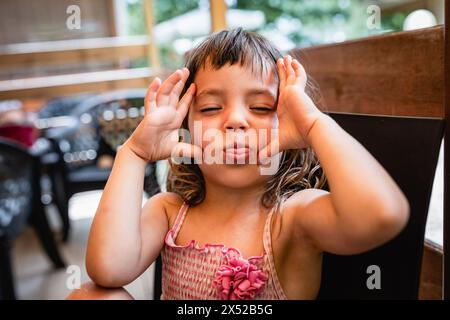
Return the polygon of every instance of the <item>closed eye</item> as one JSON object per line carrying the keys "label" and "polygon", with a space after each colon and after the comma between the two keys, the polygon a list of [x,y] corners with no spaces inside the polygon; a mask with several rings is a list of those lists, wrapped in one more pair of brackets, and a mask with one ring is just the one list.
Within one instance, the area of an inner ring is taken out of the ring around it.
{"label": "closed eye", "polygon": [[211,107],[207,107],[200,110],[200,112],[204,113],[205,112],[216,111],[221,109],[221,108],[217,106],[213,106]]}
{"label": "closed eye", "polygon": [[268,112],[273,111],[273,108],[264,106],[257,106],[249,108],[253,111],[260,112]]}

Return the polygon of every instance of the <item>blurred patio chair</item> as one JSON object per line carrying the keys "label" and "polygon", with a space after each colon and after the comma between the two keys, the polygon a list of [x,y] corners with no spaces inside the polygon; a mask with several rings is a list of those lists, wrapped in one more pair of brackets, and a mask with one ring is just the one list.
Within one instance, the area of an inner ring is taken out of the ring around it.
{"label": "blurred patio chair", "polygon": [[52,262],[55,268],[63,268],[65,264],[60,255],[51,230],[48,223],[41,197],[39,152],[27,150],[18,143],[7,139],[0,138],[0,299],[16,299],[10,250],[13,242],[21,233],[27,222],[33,227],[46,253]]}
{"label": "blurred patio chair", "polygon": [[38,115],[39,119],[54,118],[52,117],[66,116],[73,112],[74,108],[82,102],[87,99],[95,95],[96,94],[87,93],[89,94],[82,94],[64,97],[56,98],[51,100],[39,111]]}
{"label": "blurred patio chair", "polygon": [[[71,196],[79,192],[103,189],[110,174],[112,162],[115,156],[118,147],[126,141],[143,117],[143,108],[146,89],[133,89],[116,91],[91,97],[78,104],[69,115],[76,120],[73,124],[65,128],[49,129],[46,135],[53,143],[55,149],[59,154],[60,161],[49,168],[56,204],[63,218],[63,240],[67,240],[70,227],[70,222],[68,214],[68,203]],[[155,175],[156,163],[149,163],[145,172],[144,190],[149,197],[160,191]],[[104,166],[105,158],[108,165]]]}

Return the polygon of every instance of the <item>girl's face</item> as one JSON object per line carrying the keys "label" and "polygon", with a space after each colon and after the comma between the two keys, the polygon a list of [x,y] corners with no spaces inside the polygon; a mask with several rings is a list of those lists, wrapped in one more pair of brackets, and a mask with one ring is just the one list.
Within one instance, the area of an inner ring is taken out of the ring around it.
{"label": "girl's face", "polygon": [[270,176],[261,174],[260,167],[257,161],[258,157],[258,151],[267,144],[270,139],[271,129],[279,127],[276,108],[278,89],[278,82],[273,69],[262,77],[253,73],[249,67],[228,64],[216,70],[208,66],[197,71],[194,81],[197,87],[195,99],[189,111],[189,130],[194,143],[201,146],[204,154],[203,162],[199,166],[206,180],[229,188],[242,188],[256,186],[268,180]]}

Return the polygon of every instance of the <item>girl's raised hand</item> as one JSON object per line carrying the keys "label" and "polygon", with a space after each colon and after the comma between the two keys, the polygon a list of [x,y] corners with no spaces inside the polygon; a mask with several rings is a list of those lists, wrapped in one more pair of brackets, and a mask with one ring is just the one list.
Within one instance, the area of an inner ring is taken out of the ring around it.
{"label": "girl's raised hand", "polygon": [[307,81],[307,76],[304,68],[297,60],[288,55],[277,60],[277,70],[280,78],[277,109],[277,113],[279,122],[279,130],[278,139],[270,142],[266,147],[261,150],[262,157],[272,156],[278,152],[290,149],[301,149],[309,146],[308,135],[315,121],[320,117],[324,115],[315,105],[309,96],[306,94],[305,89]]}
{"label": "girl's raised hand", "polygon": [[145,116],[131,136],[124,145],[128,147],[139,157],[147,161],[155,161],[169,158],[174,151],[178,154],[189,157],[193,157],[198,156],[201,151],[198,147],[188,143],[178,142],[179,133],[178,132],[193,100],[196,88],[193,83],[180,100],[179,97],[189,75],[189,71],[186,67],[180,70],[177,70],[166,79],[162,84],[160,78],[155,78],[149,86],[145,100]]}

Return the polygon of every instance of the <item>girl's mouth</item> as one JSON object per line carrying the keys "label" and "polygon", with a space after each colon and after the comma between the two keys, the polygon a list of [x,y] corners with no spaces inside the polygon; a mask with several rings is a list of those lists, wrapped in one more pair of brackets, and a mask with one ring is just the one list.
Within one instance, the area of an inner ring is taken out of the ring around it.
{"label": "girl's mouth", "polygon": [[248,147],[233,147],[231,148],[224,148],[225,159],[225,164],[248,164],[249,160],[249,156],[250,152]]}

